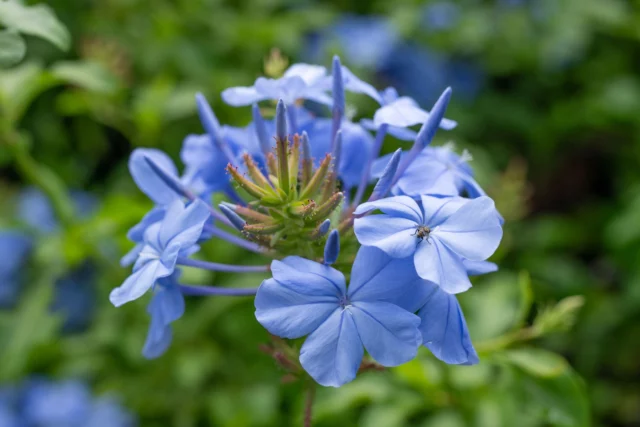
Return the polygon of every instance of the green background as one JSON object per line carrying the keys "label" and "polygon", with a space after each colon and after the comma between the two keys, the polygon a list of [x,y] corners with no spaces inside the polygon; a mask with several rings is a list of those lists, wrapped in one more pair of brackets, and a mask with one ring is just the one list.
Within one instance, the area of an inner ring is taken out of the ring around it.
{"label": "green background", "polygon": [[[365,374],[341,389],[318,389],[314,415],[316,426],[419,427],[498,426],[628,426],[640,424],[640,100],[640,1],[613,0],[458,1],[461,17],[452,28],[431,32],[419,18],[426,2],[413,1],[153,0],[109,0],[90,2],[54,0],[47,3],[69,32],[56,21],[17,28],[26,42],[26,59],[0,71],[0,226],[20,227],[13,201],[24,186],[38,185],[54,198],[63,226],[57,234],[42,236],[24,274],[27,278],[18,307],[0,313],[0,379],[11,382],[33,373],[87,378],[97,393],[116,392],[139,416],[141,426],[301,426],[304,389],[300,383],[280,383],[284,372],[258,348],[270,339],[255,319],[250,299],[189,299],[185,316],[175,323],[173,347],[159,360],[147,361],[140,355],[148,325],[146,298],[116,309],[108,301],[108,292],[123,281],[129,270],[118,267],[118,258],[131,247],[124,234],[152,205],[132,182],[125,163],[134,147],[156,147],[167,151],[176,161],[184,135],[203,132],[196,116],[193,95],[199,90],[207,96],[222,123],[246,125],[251,111],[223,105],[218,94],[227,86],[248,85],[263,72],[264,60],[275,46],[293,63],[305,59],[305,34],[327,28],[345,13],[387,16],[405,40],[483,68],[483,85],[473,99],[453,98],[447,116],[461,123],[456,130],[436,136],[436,144],[452,140],[472,151],[479,182],[496,201],[506,220],[503,243],[494,258],[501,271],[478,279],[461,300],[482,363],[473,367],[446,366],[422,350],[418,359],[398,368]],[[59,318],[47,310],[56,278],[89,258],[98,266],[99,303],[95,318],[87,332],[61,335]],[[68,210],[67,189],[90,191],[101,199],[98,212],[81,222]],[[185,282],[231,286],[256,286],[262,277],[188,272]],[[217,240],[203,246],[202,257],[217,262],[232,262],[248,255]],[[384,88],[384,81],[372,70],[353,67],[357,74]],[[341,46],[332,42],[320,60],[325,66]],[[371,115],[374,106],[358,97],[361,115]],[[536,16],[536,6],[547,11],[544,20]],[[0,9],[0,23],[13,28],[17,21],[3,21]],[[401,145],[389,140],[385,153]]]}

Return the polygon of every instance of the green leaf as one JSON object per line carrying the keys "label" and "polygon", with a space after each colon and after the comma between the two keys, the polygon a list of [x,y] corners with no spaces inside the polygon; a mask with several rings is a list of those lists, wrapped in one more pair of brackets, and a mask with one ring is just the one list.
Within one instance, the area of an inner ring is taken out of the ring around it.
{"label": "green leaf", "polygon": [[23,38],[18,33],[13,30],[0,31],[0,67],[8,67],[16,64],[22,60],[26,53],[26,44]]}
{"label": "green leaf", "polygon": [[49,314],[49,305],[52,297],[53,289],[50,279],[50,275],[44,274],[45,279],[37,282],[33,288],[24,295],[20,304],[7,331],[1,331],[0,336],[4,339],[0,344],[0,358],[2,362],[0,366],[0,378],[6,379],[20,376],[25,371],[30,353],[34,346],[54,337],[59,327],[58,319]]}
{"label": "green leaf", "polygon": [[62,80],[67,83],[73,84],[87,90],[99,93],[106,94],[113,92],[118,88],[118,83],[116,78],[104,67],[99,63],[88,61],[63,61],[55,64],[51,70],[52,75]]}
{"label": "green leaf", "polygon": [[503,357],[509,362],[531,375],[536,377],[547,378],[551,378],[559,376],[563,374],[569,369],[569,365],[561,356],[543,349],[533,348],[520,348],[522,349],[507,350],[499,355]]}
{"label": "green leaf", "polygon": [[0,23],[9,28],[17,30],[21,33],[42,38],[53,44],[62,50],[66,51],[69,49],[71,37],[67,29],[57,18],[52,10],[47,6],[43,4],[32,6],[26,6],[16,2],[10,1],[0,1]]}
{"label": "green leaf", "polygon": [[524,392],[524,397],[533,404],[539,405],[544,411],[550,425],[565,427],[587,427],[591,425],[591,420],[589,402],[585,386],[581,378],[572,369],[566,369],[562,374],[554,377],[522,377],[522,385]]}

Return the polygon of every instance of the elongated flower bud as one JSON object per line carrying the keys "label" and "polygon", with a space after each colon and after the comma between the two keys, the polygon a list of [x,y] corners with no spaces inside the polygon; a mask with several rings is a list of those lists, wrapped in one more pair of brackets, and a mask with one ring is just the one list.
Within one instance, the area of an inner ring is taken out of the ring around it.
{"label": "elongated flower bud", "polygon": [[235,163],[235,157],[231,149],[222,136],[220,124],[205,97],[199,92],[196,96],[196,100],[198,112],[203,127],[209,136],[214,145],[225,155],[228,161],[233,164]]}
{"label": "elongated flower bud", "polygon": [[331,225],[331,221],[328,219],[326,219],[316,228],[310,236],[311,240],[317,240],[326,235],[329,230]]}
{"label": "elongated flower bud", "polygon": [[267,133],[264,121],[260,112],[259,106],[257,104],[253,104],[252,109],[252,115],[257,137],[259,142],[262,153],[266,156],[271,152],[271,145],[269,141],[269,137]]}
{"label": "elongated flower bud", "polygon": [[229,164],[226,169],[230,174],[235,182],[248,193],[254,197],[258,198],[262,198],[268,194],[264,189],[258,186],[249,180],[240,173],[237,168]]}
{"label": "elongated flower bud", "polygon": [[385,197],[391,188],[392,187],[393,179],[396,173],[399,163],[401,156],[402,150],[398,149],[393,155],[387,164],[372,193],[368,201],[374,201]]}
{"label": "elongated flower bud", "polygon": [[402,161],[399,166],[393,181],[394,185],[400,177],[422,150],[430,144],[442,120],[451,97],[452,90],[449,86],[441,95],[434,105],[427,119],[421,128],[411,149]]}
{"label": "elongated flower bud", "polygon": [[303,190],[300,196],[301,199],[311,198],[318,192],[325,180],[327,176],[331,162],[332,157],[328,153],[323,160],[307,185]]}
{"label": "elongated flower bud", "polygon": [[234,227],[240,231],[242,231],[246,224],[246,222],[231,209],[224,204],[220,204],[219,207],[220,210],[231,223]]}
{"label": "elongated flower bud", "polygon": [[333,229],[330,233],[325,245],[324,252],[324,265],[330,265],[335,263],[339,255],[340,249],[340,243],[338,230]]}
{"label": "elongated flower bud", "polygon": [[302,175],[301,180],[302,186],[306,186],[309,182],[311,178],[313,171],[313,160],[311,156],[311,149],[308,135],[305,130],[300,137],[302,149]]}
{"label": "elongated flower bud", "polygon": [[331,196],[328,200],[318,207],[314,213],[314,218],[325,218],[329,216],[340,204],[344,198],[343,193],[339,192]]}

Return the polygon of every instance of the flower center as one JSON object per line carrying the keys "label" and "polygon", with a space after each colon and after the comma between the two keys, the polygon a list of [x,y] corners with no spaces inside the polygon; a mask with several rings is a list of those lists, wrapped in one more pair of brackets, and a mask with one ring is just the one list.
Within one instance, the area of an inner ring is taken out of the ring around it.
{"label": "flower center", "polygon": [[339,300],[339,304],[342,309],[344,309],[349,306],[352,305],[347,297],[348,296],[342,296]]}
{"label": "flower center", "polygon": [[428,226],[418,226],[414,234],[411,234],[421,241],[425,239],[425,238],[428,240],[431,230]]}

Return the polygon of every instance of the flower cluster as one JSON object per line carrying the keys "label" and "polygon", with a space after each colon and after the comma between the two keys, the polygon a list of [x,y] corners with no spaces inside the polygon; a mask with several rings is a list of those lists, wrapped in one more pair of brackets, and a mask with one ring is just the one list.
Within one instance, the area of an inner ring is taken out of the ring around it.
{"label": "flower cluster", "polygon": [[137,425],[137,420],[128,410],[121,406],[119,400],[112,396],[102,396],[94,398],[86,384],[76,380],[67,380],[56,382],[46,378],[31,378],[18,385],[5,385],[0,387],[0,425],[4,427],[43,427],[47,426],[84,427],[133,427]]}
{"label": "flower cluster", "polygon": [[[258,78],[252,86],[223,90],[222,100],[233,106],[252,106],[253,120],[246,128],[222,127],[202,94],[196,100],[205,134],[186,136],[180,156],[185,166],[181,175],[171,159],[158,149],[136,149],[128,163],[134,181],[156,205],[128,234],[136,247],[122,259],[123,265],[133,264],[133,272],[110,296],[116,307],[151,292],[151,324],[143,352],[146,357],[159,357],[171,343],[171,324],[184,314],[184,295],[255,296],[256,318],[287,350],[270,352],[291,375],[309,375],[320,385],[340,387],[369,366],[396,366],[413,359],[423,344],[440,360],[453,364],[474,364],[478,362],[456,294],[471,288],[469,276],[494,272],[498,266],[487,261],[502,240],[502,219],[491,200],[474,179],[469,153],[456,154],[450,145],[430,147],[437,129],[452,130],[458,123],[443,117],[452,93],[447,87],[430,111],[422,109],[416,101],[390,88],[380,91],[357,77],[335,57],[330,72],[322,66],[295,63],[278,78]],[[269,274],[259,287],[244,289],[181,284],[181,267],[227,272]],[[200,243],[220,238],[268,259],[262,265],[230,265],[195,259]],[[355,122],[347,110],[345,92],[368,96],[380,106],[372,117]],[[408,150],[380,156],[386,136],[414,143]],[[213,193],[225,194],[227,201],[212,205]],[[306,337],[300,349],[283,339],[295,339]]]}

